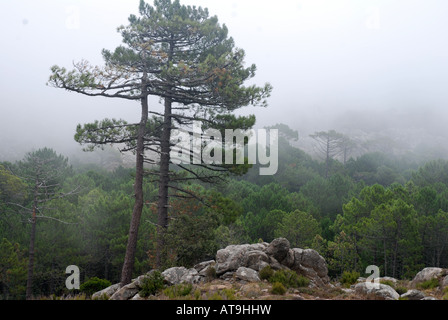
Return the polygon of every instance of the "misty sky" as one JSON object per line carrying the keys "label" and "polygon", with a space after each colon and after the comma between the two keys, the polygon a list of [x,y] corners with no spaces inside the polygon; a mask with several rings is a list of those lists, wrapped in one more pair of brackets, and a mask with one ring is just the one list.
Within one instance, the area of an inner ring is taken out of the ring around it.
{"label": "misty sky", "polygon": [[[258,127],[283,122],[301,132],[336,128],[348,131],[352,128],[375,126],[397,127],[404,124],[417,130],[424,128],[444,134],[448,99],[448,1],[422,0],[243,0],[239,1],[183,0],[182,4],[207,7],[212,15],[217,15],[221,23],[226,24],[237,46],[246,50],[248,64],[255,63],[258,69],[255,81],[260,84],[268,81],[275,87],[267,109],[247,109],[247,113],[257,114]],[[135,102],[87,97],[46,86],[51,66],[56,64],[70,68],[73,61],[85,59],[94,64],[102,64],[101,49],[114,49],[122,41],[115,28],[126,23],[129,14],[138,14],[138,0],[0,0],[0,20],[2,49],[0,63],[0,152],[13,149],[69,146],[76,145],[73,139],[76,125],[108,117],[123,118],[129,121],[138,121],[139,105]],[[156,99],[152,106],[158,108]]]}

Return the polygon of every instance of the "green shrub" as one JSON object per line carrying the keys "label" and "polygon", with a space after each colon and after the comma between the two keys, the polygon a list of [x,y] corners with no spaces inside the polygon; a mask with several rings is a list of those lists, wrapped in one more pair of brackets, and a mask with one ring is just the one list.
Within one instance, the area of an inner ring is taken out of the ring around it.
{"label": "green shrub", "polygon": [[222,290],[221,291],[223,296],[228,300],[236,300],[236,296],[235,295],[236,293],[234,289],[224,289]]}
{"label": "green shrub", "polygon": [[341,282],[344,286],[348,287],[351,285],[356,283],[358,278],[360,277],[360,273],[355,271],[347,272],[349,271],[344,271],[341,277],[340,283]]}
{"label": "green shrub", "polygon": [[407,292],[409,290],[405,287],[400,286],[396,288],[395,287],[395,291],[399,294],[401,295]]}
{"label": "green shrub", "polygon": [[308,286],[310,282],[310,281],[307,277],[300,275],[299,274],[297,281],[298,279],[297,283],[297,287],[308,287]]}
{"label": "green shrub", "polygon": [[434,279],[428,280],[418,284],[417,287],[420,289],[431,289],[435,288],[439,286],[439,282],[437,278],[432,278]]}
{"label": "green shrub", "polygon": [[151,295],[154,295],[165,287],[164,283],[164,279],[160,272],[158,271],[153,271],[149,276],[144,278],[142,282],[142,287],[140,293],[139,291],[140,296],[145,297],[147,297]]}
{"label": "green shrub", "polygon": [[284,295],[286,293],[286,289],[284,285],[283,284],[279,282],[274,282],[272,286],[271,291],[272,294],[280,295]]}
{"label": "green shrub", "polygon": [[300,276],[295,272],[291,270],[277,270],[268,280],[272,283],[276,283],[277,282],[282,284],[286,288],[295,288],[304,287],[308,286],[310,280],[303,276]]}
{"label": "green shrub", "polygon": [[111,286],[111,282],[108,280],[102,279],[95,277],[93,277],[83,283],[80,287],[80,291],[88,295],[91,295],[108,287]]}
{"label": "green shrub", "polygon": [[259,271],[259,276],[261,280],[269,280],[274,274],[274,270],[270,267],[272,266],[267,265]]}
{"label": "green shrub", "polygon": [[173,286],[167,288],[163,290],[163,292],[168,298],[172,299],[184,297],[188,295],[192,292],[193,287],[192,284],[187,283],[185,284],[180,284]]}
{"label": "green shrub", "polygon": [[215,292],[215,293],[207,299],[216,301],[219,300],[219,301],[224,299],[223,298],[219,293],[220,292]]}
{"label": "green shrub", "polygon": [[109,300],[110,297],[105,293],[104,293],[100,296],[95,298],[94,300]]}
{"label": "green shrub", "polygon": [[390,286],[390,287],[394,288],[395,285],[393,281],[389,280],[380,280],[380,283],[386,285]]}
{"label": "green shrub", "polygon": [[207,281],[211,281],[217,277],[216,274],[216,269],[213,267],[208,267],[206,271],[206,277]]}
{"label": "green shrub", "polygon": [[199,300],[201,297],[201,291],[198,289],[196,289],[193,294],[193,296],[195,300]]}
{"label": "green shrub", "polygon": [[236,300],[235,291],[234,289],[224,289],[216,292],[207,299],[211,300]]}
{"label": "green shrub", "polygon": [[286,288],[288,280],[286,272],[282,271],[284,270],[280,270],[275,272],[274,272],[272,276],[269,278],[269,282],[274,283],[280,283],[284,285]]}

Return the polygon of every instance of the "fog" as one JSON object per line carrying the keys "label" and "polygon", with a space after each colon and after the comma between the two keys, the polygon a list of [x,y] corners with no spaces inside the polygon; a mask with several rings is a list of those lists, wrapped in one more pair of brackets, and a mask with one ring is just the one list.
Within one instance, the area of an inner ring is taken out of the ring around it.
{"label": "fog", "polygon": [[[256,0],[232,1],[198,0],[181,0],[182,4],[207,7],[212,15],[217,15],[221,23],[226,24],[237,46],[246,50],[248,64],[254,62],[257,66],[256,84],[270,83],[275,87],[267,109],[247,108],[242,113],[256,114],[258,127],[283,123],[298,131],[300,136],[299,146],[307,147],[307,136],[312,132],[333,129],[364,139],[386,136],[407,148],[419,148],[423,146],[445,148],[448,93],[448,45],[446,41],[448,2],[431,0],[282,0],[278,1]],[[70,68],[73,62],[85,59],[94,64],[102,64],[101,49],[114,49],[122,41],[116,30],[117,26],[127,23],[129,14],[138,14],[138,0],[66,0],[1,0],[0,5],[0,21],[2,33],[2,47],[0,63],[0,161],[20,158],[25,152],[46,146],[68,155],[81,148],[73,139],[76,125],[108,117],[137,121],[139,114],[137,102],[87,97],[46,86],[51,66],[56,64]],[[158,100],[151,102],[151,108],[158,109]]]}

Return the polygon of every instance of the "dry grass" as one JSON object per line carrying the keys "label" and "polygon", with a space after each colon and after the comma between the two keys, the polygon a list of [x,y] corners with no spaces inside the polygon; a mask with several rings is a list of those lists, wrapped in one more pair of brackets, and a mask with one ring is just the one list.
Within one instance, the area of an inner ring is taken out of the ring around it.
{"label": "dry grass", "polygon": [[[311,288],[310,287],[302,288],[288,289],[285,294],[280,295],[271,293],[272,284],[267,281],[255,282],[248,283],[232,282],[214,279],[213,281],[193,286],[192,292],[188,296],[180,297],[180,299],[187,300],[362,300],[367,298],[357,296],[353,293],[346,293],[341,288],[333,287],[317,288],[319,287]],[[151,299],[163,300],[174,299],[168,297],[162,293]]]}
{"label": "dry grass", "polygon": [[[266,280],[258,282],[243,282],[214,279],[204,283],[193,285],[188,294],[176,296],[172,291],[163,290],[156,295],[148,297],[149,300],[255,300],[340,300],[379,300],[378,296],[372,295],[360,295],[351,290],[333,285],[325,287],[310,287],[290,288],[282,295],[271,293],[272,284]],[[431,296],[439,300],[448,300],[448,287],[444,289],[438,288],[419,289],[427,296]],[[91,300],[83,294],[73,296],[58,297],[54,296],[36,298],[36,300]],[[409,281],[400,280],[391,285],[396,291],[403,291],[410,289]]]}

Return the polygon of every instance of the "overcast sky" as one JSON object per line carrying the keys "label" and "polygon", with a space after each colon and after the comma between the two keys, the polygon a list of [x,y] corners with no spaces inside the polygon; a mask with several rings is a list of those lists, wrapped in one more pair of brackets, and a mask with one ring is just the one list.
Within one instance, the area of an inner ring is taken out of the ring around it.
{"label": "overcast sky", "polygon": [[[383,115],[399,116],[410,125],[423,125],[429,129],[444,128],[448,98],[448,0],[260,0],[222,1],[210,0],[182,0],[182,4],[207,7],[212,15],[217,15],[221,23],[226,24],[237,45],[246,51],[248,64],[255,63],[258,68],[256,83],[269,82],[275,87],[267,109],[251,109],[247,112],[257,114],[258,126],[286,123],[297,130],[329,130],[335,122],[351,127],[350,116],[368,114],[363,121],[380,121],[393,126]],[[126,24],[129,14],[138,14],[138,0],[0,0],[0,20],[2,49],[0,63],[0,153],[14,143],[18,149],[23,145],[37,148],[64,144],[72,145],[76,125],[108,117],[123,118],[133,122],[139,118],[138,104],[126,101],[87,97],[46,86],[51,66],[56,64],[70,68],[72,62],[86,59],[95,64],[102,64],[101,52],[102,48],[113,49],[122,42],[116,29],[119,25]]]}

